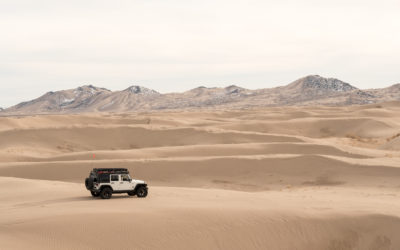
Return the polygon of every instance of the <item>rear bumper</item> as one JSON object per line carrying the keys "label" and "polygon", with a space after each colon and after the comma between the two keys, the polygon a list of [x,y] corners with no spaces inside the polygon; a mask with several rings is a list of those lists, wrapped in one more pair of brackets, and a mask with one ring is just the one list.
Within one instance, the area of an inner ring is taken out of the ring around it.
{"label": "rear bumper", "polygon": [[100,189],[95,187],[94,185],[92,188],[91,188],[87,186],[86,185],[86,189],[90,191],[99,192],[100,192]]}

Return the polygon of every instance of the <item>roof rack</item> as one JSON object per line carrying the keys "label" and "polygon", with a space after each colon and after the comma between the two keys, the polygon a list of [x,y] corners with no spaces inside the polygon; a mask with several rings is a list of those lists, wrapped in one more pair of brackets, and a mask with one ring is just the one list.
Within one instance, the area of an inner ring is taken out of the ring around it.
{"label": "roof rack", "polygon": [[98,174],[103,174],[120,173],[126,173],[130,174],[129,173],[128,169],[124,168],[95,168],[94,167],[93,172],[96,172]]}

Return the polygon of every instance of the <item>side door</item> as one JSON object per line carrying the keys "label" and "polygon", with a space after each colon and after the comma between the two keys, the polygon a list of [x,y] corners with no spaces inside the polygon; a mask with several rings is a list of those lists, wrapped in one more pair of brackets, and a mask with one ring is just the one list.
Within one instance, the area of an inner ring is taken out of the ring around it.
{"label": "side door", "polygon": [[120,190],[120,176],[117,174],[111,174],[110,177],[110,184],[113,190]]}
{"label": "side door", "polygon": [[121,189],[119,190],[130,190],[134,189],[132,187],[131,179],[129,175],[127,174],[121,174],[120,177],[120,187]]}

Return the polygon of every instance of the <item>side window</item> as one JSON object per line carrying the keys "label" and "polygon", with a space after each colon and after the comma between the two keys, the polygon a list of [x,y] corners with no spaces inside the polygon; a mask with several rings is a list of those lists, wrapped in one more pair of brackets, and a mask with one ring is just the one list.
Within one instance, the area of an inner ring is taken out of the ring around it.
{"label": "side window", "polygon": [[119,176],[117,175],[111,175],[111,181],[119,181]]}
{"label": "side window", "polygon": [[130,181],[130,179],[129,175],[125,174],[123,174],[122,176],[121,174],[122,181]]}

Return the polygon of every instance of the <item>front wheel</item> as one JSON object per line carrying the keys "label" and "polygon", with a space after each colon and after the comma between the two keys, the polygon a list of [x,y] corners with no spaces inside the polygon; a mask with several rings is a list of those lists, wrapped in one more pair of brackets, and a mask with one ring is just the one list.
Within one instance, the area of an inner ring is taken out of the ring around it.
{"label": "front wheel", "polygon": [[148,189],[146,187],[142,186],[138,188],[136,192],[137,197],[142,198],[146,197],[148,193]]}
{"label": "front wheel", "polygon": [[112,191],[111,188],[110,188],[107,187],[103,189],[100,193],[100,197],[103,199],[110,199],[112,195]]}

